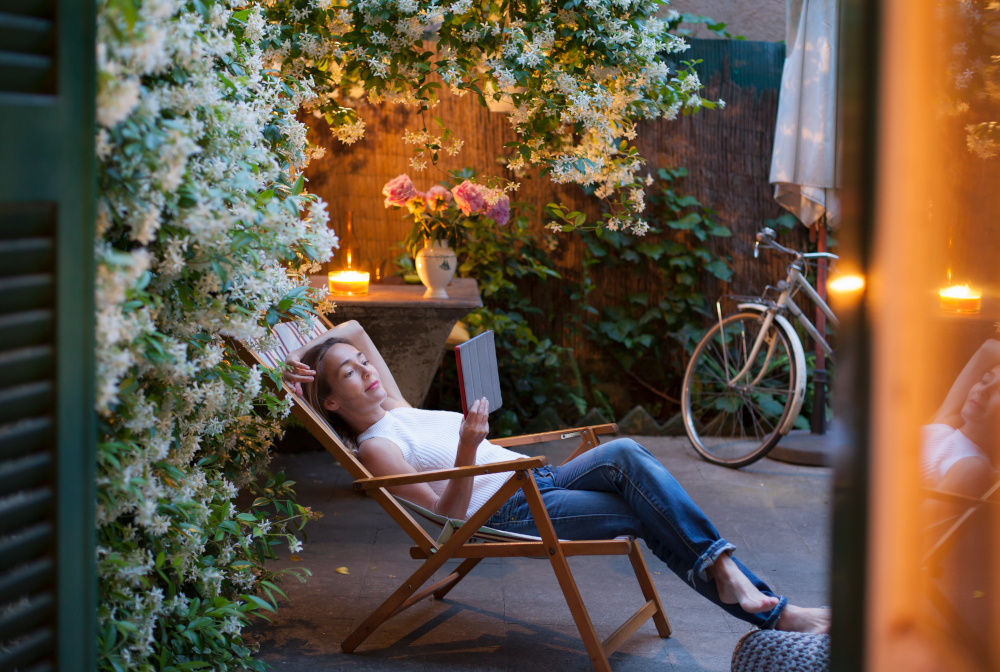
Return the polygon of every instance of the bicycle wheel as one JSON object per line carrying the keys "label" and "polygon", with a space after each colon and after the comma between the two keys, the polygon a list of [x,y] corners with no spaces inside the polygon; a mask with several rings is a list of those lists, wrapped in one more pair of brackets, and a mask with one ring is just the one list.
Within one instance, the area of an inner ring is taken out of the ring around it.
{"label": "bicycle wheel", "polygon": [[[763,326],[765,315],[757,312],[742,312],[731,315],[712,327],[695,348],[685,375],[682,397],[682,411],[686,432],[694,448],[709,462],[737,469],[757,461],[769,452],[781,438],[779,430],[795,404],[796,361],[789,336],[777,321],[772,322],[757,353],[753,356],[753,346]],[[738,373],[745,369],[744,375],[734,381]]]}

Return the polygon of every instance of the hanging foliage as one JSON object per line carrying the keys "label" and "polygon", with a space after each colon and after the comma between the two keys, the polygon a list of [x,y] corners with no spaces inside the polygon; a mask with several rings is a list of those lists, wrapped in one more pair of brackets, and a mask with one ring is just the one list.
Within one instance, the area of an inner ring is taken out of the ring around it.
{"label": "hanging foliage", "polygon": [[[488,2],[423,0],[294,0],[270,4],[266,17],[248,16],[248,28],[261,35],[265,61],[290,76],[308,78],[315,96],[303,100],[305,109],[325,117],[343,143],[354,143],[364,133],[363,103],[395,102],[431,111],[445,86],[456,96],[473,95],[484,105],[506,105],[518,139],[510,144],[507,165],[514,175],[533,164],[557,183],[576,183],[590,188],[608,205],[604,223],[640,234],[649,226],[641,217],[643,183],[637,178],[644,162],[631,142],[636,136],[635,121],[663,116],[669,118],[719,104],[700,98],[701,83],[691,64],[672,72],[660,56],[683,52],[689,45],[675,33],[681,21],[705,20],[671,11],[663,19],[655,16],[663,4],[658,0],[570,0],[556,5],[545,0],[508,0]],[[463,144],[446,129],[436,136],[425,127],[406,131],[405,141],[418,146],[410,167],[419,171],[436,162],[441,152],[457,153]]]}

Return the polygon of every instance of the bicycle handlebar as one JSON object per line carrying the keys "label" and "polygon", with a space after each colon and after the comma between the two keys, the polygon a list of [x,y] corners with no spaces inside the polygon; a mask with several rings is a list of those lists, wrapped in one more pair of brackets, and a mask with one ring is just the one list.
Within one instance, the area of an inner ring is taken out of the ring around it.
{"label": "bicycle handlebar", "polygon": [[756,234],[756,241],[754,249],[754,255],[757,259],[759,252],[759,248],[762,244],[766,248],[775,249],[789,255],[794,256],[799,259],[824,258],[835,260],[840,259],[837,255],[827,252],[803,253],[786,247],[778,243],[775,239],[775,231],[768,227],[766,227]]}

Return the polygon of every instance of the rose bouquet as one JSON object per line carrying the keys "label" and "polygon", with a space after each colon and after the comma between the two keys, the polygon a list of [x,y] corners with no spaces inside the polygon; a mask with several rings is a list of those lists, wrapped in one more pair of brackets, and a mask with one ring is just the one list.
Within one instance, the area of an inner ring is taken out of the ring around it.
{"label": "rose bouquet", "polygon": [[445,240],[453,250],[463,242],[466,228],[470,221],[487,218],[503,227],[509,220],[510,201],[501,188],[494,188],[466,180],[449,190],[436,184],[425,192],[418,191],[408,175],[402,174],[386,183],[382,192],[385,197],[385,207],[407,208],[409,217],[413,218],[414,224],[404,241],[405,246],[414,256],[420,248],[437,240]]}

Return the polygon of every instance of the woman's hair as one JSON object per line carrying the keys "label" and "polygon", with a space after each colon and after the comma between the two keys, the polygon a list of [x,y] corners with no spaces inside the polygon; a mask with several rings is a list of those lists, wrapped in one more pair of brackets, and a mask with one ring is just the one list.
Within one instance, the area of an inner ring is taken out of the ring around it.
{"label": "woman's hair", "polygon": [[338,344],[347,344],[353,347],[353,343],[348,339],[337,337],[331,337],[308,350],[302,357],[302,363],[315,372],[314,382],[302,384],[305,399],[315,411],[325,418],[349,449],[357,453],[357,433],[341,416],[326,409],[324,403],[333,391],[324,366],[324,358],[327,352],[334,346]]}

